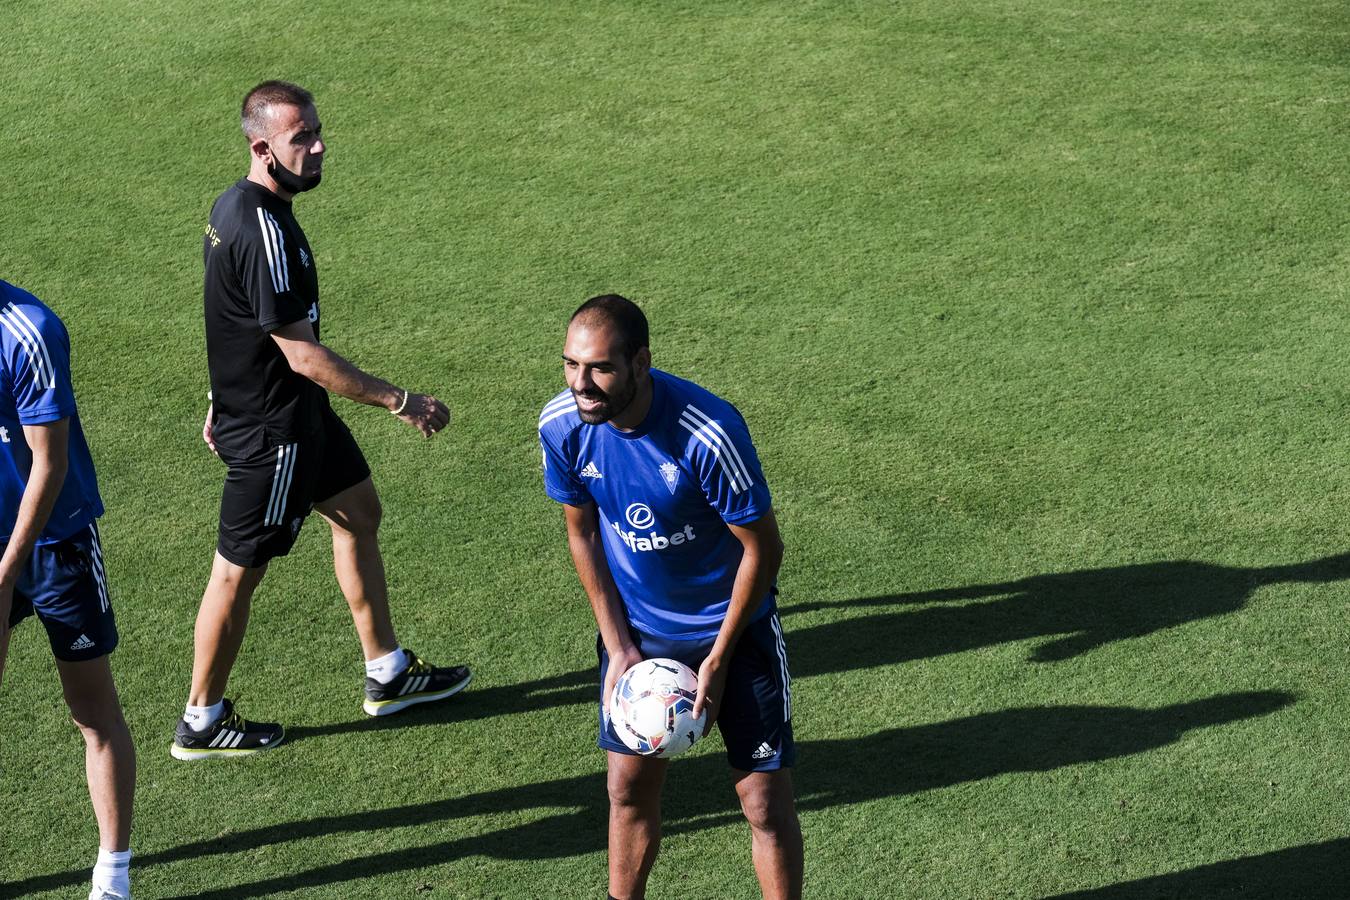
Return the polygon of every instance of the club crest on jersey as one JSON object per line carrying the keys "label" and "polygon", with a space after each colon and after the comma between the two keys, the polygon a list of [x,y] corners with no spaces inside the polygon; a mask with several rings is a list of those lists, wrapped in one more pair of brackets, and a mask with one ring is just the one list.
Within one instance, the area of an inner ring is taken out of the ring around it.
{"label": "club crest on jersey", "polygon": [[670,462],[666,462],[661,464],[659,468],[662,475],[663,479],[671,494],[674,494],[678,477],[679,471],[677,466]]}

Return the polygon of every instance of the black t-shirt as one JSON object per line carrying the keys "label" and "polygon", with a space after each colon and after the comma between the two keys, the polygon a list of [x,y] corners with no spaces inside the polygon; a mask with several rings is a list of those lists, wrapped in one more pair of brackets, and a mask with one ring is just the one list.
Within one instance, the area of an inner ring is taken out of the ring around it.
{"label": "black t-shirt", "polygon": [[327,393],[312,381],[294,372],[269,332],[307,317],[319,338],[318,280],[313,253],[288,203],[260,185],[243,178],[215,200],[204,236],[204,305],[208,362],[214,409],[213,436],[219,450],[227,457],[250,456],[273,446],[294,442],[319,428],[321,414],[328,404]]}

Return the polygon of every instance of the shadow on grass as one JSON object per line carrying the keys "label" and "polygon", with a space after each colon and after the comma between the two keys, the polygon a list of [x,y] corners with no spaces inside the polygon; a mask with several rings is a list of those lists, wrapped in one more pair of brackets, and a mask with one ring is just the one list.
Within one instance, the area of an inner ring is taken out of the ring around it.
{"label": "shadow on grass", "polygon": [[1342,838],[1213,864],[1096,889],[1058,895],[1052,900],[1153,900],[1197,898],[1298,898],[1302,900],[1343,900],[1350,892],[1350,838]]}
{"label": "shadow on grass", "polygon": [[598,695],[597,676],[594,669],[579,669],[568,673],[518,684],[481,688],[472,684],[463,692],[446,701],[410,708],[393,717],[368,717],[318,726],[296,726],[287,728],[286,741],[293,743],[310,738],[383,729],[397,729],[475,720],[590,702]]}
{"label": "shadow on grass", "polygon": [[[881,607],[924,607],[854,617],[787,631],[791,672],[795,678],[881,666],[1027,639],[1046,638],[1032,653],[1033,662],[1051,662],[1070,658],[1112,642],[1146,635],[1159,630],[1240,610],[1255,590],[1265,585],[1287,582],[1327,582],[1350,579],[1350,553],[1303,563],[1262,568],[1229,567],[1193,561],[1172,561],[1034,576],[1014,581],[824,603],[793,604],[782,608],[784,618],[824,609],[850,611]],[[391,719],[366,718],[314,727],[299,726],[288,729],[288,741],[378,729],[415,727],[481,719],[596,701],[596,667],[588,666],[564,674],[521,684],[480,689],[473,687],[446,704],[413,709]]]}
{"label": "shadow on grass", "polygon": [[1341,554],[1305,563],[1261,568],[1230,567],[1193,561],[1171,561],[1035,576],[1015,581],[824,603],[793,604],[781,610],[784,617],[822,609],[859,610],[872,607],[925,605],[923,609],[863,616],[801,629],[787,628],[793,675],[806,675],[871,667],[948,654],[1019,640],[1048,638],[1031,652],[1032,662],[1062,661],[1112,642],[1139,637],[1171,627],[1240,610],[1255,590],[1266,585],[1290,582],[1330,582],[1350,578],[1350,554]]}
{"label": "shadow on grass", "polygon": [[[797,776],[799,809],[816,810],[925,791],[1013,772],[1038,772],[1149,751],[1179,740],[1186,732],[1269,714],[1293,703],[1293,696],[1280,692],[1233,693],[1155,709],[1096,706],[1031,707],[993,712],[941,723],[887,730],[859,739],[803,742]],[[479,856],[534,861],[603,851],[608,808],[602,772],[435,801],[289,822],[223,835],[136,857],[136,869],[188,860],[209,870],[228,871],[234,868],[213,864],[210,858],[332,834],[373,832],[440,824],[447,840],[338,861],[275,878],[252,881],[192,895],[210,898],[260,897],[282,891],[322,887]],[[720,753],[673,761],[666,796],[666,834],[690,832],[740,821],[728,770]],[[0,886],[4,896],[82,884],[88,873],[78,870]],[[526,824],[484,832],[476,831],[476,817],[562,809]],[[898,762],[878,767],[878,759]]]}

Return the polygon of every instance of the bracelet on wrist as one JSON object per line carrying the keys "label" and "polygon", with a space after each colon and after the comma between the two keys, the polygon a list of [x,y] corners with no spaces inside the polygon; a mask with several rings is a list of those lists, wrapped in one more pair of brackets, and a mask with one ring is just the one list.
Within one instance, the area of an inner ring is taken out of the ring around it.
{"label": "bracelet on wrist", "polygon": [[407,390],[403,390],[403,397],[401,402],[397,408],[390,412],[394,415],[399,415],[403,413],[407,405],[410,394]]}

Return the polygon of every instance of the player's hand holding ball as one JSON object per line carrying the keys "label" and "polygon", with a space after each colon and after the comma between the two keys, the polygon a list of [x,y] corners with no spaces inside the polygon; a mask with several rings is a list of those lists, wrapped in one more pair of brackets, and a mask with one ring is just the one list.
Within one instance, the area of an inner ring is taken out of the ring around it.
{"label": "player's hand holding ball", "polygon": [[688,750],[705,732],[707,714],[695,718],[693,713],[698,687],[698,677],[689,667],[673,659],[656,658],[642,661],[628,669],[617,681],[609,701],[610,719],[616,733],[628,748],[644,756],[670,757]]}

